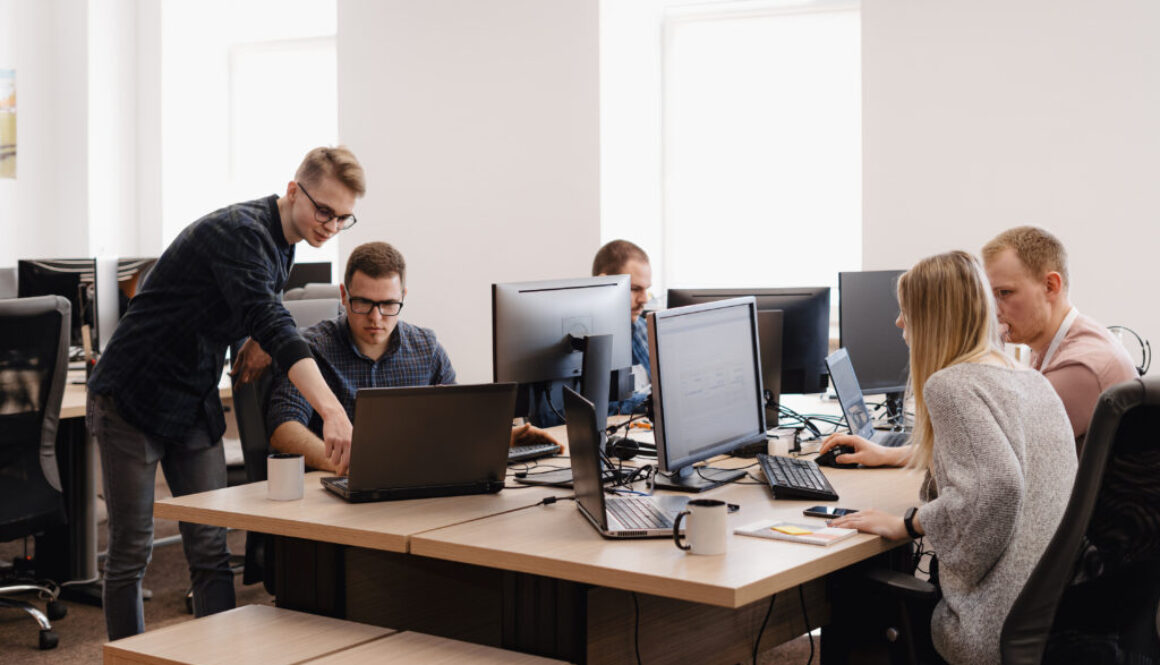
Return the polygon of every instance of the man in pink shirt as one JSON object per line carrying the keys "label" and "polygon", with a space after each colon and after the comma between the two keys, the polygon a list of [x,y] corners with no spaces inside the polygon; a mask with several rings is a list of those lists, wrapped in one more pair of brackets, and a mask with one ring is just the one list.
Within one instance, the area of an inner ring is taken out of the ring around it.
{"label": "man in pink shirt", "polygon": [[1079,449],[1082,445],[1098,397],[1108,387],[1136,377],[1137,372],[1126,350],[1101,324],[1081,314],[1071,305],[1068,295],[1069,283],[1066,252],[1059,240],[1049,233],[1036,227],[1024,226],[1004,231],[984,246],[982,253],[986,272],[996,300],[999,321],[1006,329],[1006,341],[1027,344],[1032,350],[1031,365],[1045,375],[1061,398],[1070,419]]}

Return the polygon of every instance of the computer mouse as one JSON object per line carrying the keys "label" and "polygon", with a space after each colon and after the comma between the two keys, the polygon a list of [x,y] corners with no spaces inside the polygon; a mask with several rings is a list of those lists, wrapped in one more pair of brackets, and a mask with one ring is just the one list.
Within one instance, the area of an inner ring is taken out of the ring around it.
{"label": "computer mouse", "polygon": [[838,455],[851,454],[857,451],[853,447],[847,446],[839,445],[832,448],[828,451],[816,457],[813,461],[821,466],[846,469],[851,468],[856,468],[860,465],[856,463],[839,463],[835,460]]}

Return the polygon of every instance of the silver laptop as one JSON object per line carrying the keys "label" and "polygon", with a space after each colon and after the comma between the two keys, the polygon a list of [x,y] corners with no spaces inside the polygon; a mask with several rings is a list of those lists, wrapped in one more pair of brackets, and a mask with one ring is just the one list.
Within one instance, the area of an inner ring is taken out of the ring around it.
{"label": "silver laptop", "polygon": [[499,492],[504,486],[511,432],[511,416],[515,407],[517,383],[449,385],[402,388],[363,388],[357,392],[352,437],[349,477],[323,477],[323,486],[350,502],[363,502]]}
{"label": "silver laptop", "polygon": [[865,402],[862,391],[846,349],[841,348],[828,356],[826,361],[831,381],[845,417],[850,432],[880,445],[891,447],[906,445],[909,441],[909,434],[905,432],[893,432],[876,430],[873,425],[872,418]]}
{"label": "silver laptop", "polygon": [[689,499],[684,496],[615,496],[605,497],[601,475],[601,463],[599,455],[600,437],[594,404],[566,386],[564,392],[565,415],[571,460],[573,483],[578,509],[605,538],[621,538],[671,537],[674,518],[685,506]]}

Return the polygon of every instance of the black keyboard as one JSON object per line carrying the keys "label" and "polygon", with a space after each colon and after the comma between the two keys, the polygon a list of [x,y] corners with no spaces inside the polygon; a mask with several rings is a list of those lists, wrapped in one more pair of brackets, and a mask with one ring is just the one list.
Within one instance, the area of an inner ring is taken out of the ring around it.
{"label": "black keyboard", "polygon": [[838,496],[817,464],[813,461],[793,458],[758,454],[757,458],[775,496],[780,499],[796,498],[834,501],[838,500]]}
{"label": "black keyboard", "polygon": [[508,448],[508,463],[522,462],[544,457],[555,455],[560,451],[560,446],[553,443],[542,443],[516,446]]}

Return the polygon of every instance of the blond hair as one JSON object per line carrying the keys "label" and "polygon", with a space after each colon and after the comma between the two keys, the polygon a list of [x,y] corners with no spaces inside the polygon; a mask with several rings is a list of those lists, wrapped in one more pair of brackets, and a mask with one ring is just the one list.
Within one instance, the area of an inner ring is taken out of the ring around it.
{"label": "blond hair", "polygon": [[910,375],[908,390],[914,397],[915,423],[912,439],[913,451],[909,464],[912,468],[926,469],[931,465],[934,435],[923,393],[924,384],[937,371],[956,364],[981,360],[993,352],[1004,358],[992,293],[979,262],[971,255],[960,250],[922,259],[898,280],[898,298],[909,341]]}
{"label": "blond hair", "polygon": [[1016,255],[1034,278],[1041,279],[1049,272],[1056,272],[1060,274],[1064,287],[1069,286],[1068,263],[1067,254],[1063,245],[1056,237],[1045,230],[1032,226],[1020,226],[1002,232],[983,247],[982,254],[984,262],[990,263],[997,255],[1007,249],[1013,249]]}
{"label": "blond hair", "polygon": [[310,184],[317,184],[322,177],[332,177],[359,197],[364,196],[366,191],[365,172],[354,154],[344,146],[336,147],[318,147],[309,151],[296,171],[295,179],[300,182],[304,181]]}

